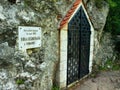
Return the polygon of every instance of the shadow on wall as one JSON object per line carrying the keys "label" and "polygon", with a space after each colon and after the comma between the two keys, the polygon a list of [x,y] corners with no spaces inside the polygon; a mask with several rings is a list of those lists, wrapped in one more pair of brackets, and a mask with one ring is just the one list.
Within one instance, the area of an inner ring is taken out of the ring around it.
{"label": "shadow on wall", "polygon": [[20,0],[7,0],[12,4],[20,3],[22,1]]}
{"label": "shadow on wall", "polygon": [[119,54],[120,52],[120,35],[117,35],[115,38],[115,49]]}
{"label": "shadow on wall", "polygon": [[116,42],[115,50],[117,50],[120,54],[120,41]]}
{"label": "shadow on wall", "polygon": [[12,3],[16,3],[16,0],[7,0]]}

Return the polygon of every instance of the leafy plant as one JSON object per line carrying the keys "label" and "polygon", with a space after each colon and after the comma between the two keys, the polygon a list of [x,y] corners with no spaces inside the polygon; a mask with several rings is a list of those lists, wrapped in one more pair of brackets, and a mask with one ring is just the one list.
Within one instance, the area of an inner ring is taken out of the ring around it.
{"label": "leafy plant", "polygon": [[109,13],[107,18],[107,22],[105,26],[105,31],[110,32],[114,35],[120,35],[120,8],[119,10],[120,6],[120,0],[113,0],[115,1],[111,0],[107,0],[110,6],[110,8]]}
{"label": "leafy plant", "polygon": [[21,79],[17,79],[16,82],[18,85],[23,84],[24,84],[25,80]]}
{"label": "leafy plant", "polygon": [[112,0],[107,0],[108,4],[109,2],[110,7],[116,7],[117,5],[117,3]]}
{"label": "leafy plant", "polygon": [[109,70],[120,70],[120,62],[117,62],[112,60],[108,60],[103,64],[105,65],[101,65],[97,66],[100,68],[98,69],[103,71],[104,69],[104,71]]}
{"label": "leafy plant", "polygon": [[60,90],[58,86],[57,87],[56,85],[52,87],[52,90]]}

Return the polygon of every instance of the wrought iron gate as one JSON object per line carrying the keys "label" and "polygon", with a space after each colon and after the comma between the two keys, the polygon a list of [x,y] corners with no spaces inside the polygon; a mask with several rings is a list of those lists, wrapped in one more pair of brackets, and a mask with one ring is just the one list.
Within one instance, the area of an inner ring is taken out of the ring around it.
{"label": "wrought iron gate", "polygon": [[78,11],[76,13],[71,20],[68,25],[68,53],[67,58],[68,56],[67,65],[67,85],[68,85],[73,82],[77,80],[78,80],[83,77],[89,73],[89,61],[90,45],[90,25],[88,21],[84,11],[82,7],[80,7]]}

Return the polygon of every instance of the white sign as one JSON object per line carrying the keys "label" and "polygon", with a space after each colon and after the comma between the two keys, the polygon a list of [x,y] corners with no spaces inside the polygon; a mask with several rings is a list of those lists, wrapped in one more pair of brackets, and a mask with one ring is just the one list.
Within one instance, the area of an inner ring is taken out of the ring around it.
{"label": "white sign", "polygon": [[26,49],[32,48],[36,48],[41,46],[41,28],[39,27],[31,27],[23,26],[19,26],[18,31],[19,45],[19,50],[26,51]]}

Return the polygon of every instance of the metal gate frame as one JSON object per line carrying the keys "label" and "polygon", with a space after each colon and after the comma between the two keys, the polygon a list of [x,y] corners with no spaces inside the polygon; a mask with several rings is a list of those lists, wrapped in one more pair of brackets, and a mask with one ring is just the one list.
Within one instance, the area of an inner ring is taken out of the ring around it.
{"label": "metal gate frame", "polygon": [[94,42],[94,29],[92,25],[85,9],[83,4],[81,2],[78,7],[70,18],[68,22],[68,23],[65,24],[64,27],[63,26],[60,30],[60,60],[59,64],[60,62],[59,67],[57,78],[56,78],[60,88],[64,88],[69,86],[67,83],[67,59],[68,51],[67,53],[68,49],[67,51],[68,41],[67,43],[68,39],[68,24],[72,18],[72,16],[73,18],[75,14],[78,10],[80,6],[81,8],[81,5],[85,13],[85,15],[86,15],[91,28],[90,43],[90,47],[89,62],[89,73],[91,73],[92,69],[93,54]]}
{"label": "metal gate frame", "polygon": [[81,6],[74,15],[68,24],[68,48],[67,52],[68,50],[67,61],[67,85],[68,85],[78,80],[83,77],[89,73],[89,63],[90,41],[91,28],[87,18],[84,11],[83,10],[82,6]]}

